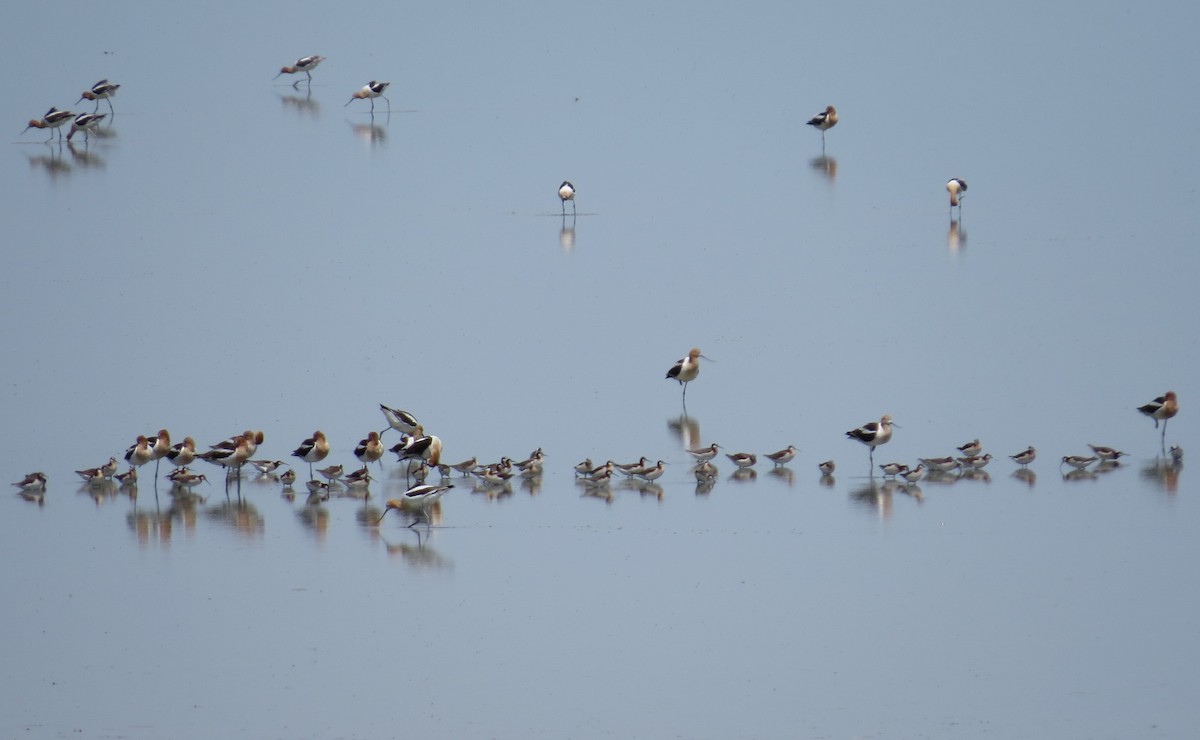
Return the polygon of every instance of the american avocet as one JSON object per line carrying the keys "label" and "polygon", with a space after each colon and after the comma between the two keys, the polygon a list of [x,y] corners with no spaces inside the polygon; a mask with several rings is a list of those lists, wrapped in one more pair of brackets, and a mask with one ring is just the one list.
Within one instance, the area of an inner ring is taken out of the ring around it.
{"label": "american avocet", "polygon": [[145,435],[139,435],[135,444],[127,449],[123,458],[133,466],[140,466],[148,462],[153,459],[153,451],[150,443],[148,439]]}
{"label": "american avocet", "polygon": [[909,483],[916,483],[925,477],[927,470],[923,463],[919,463],[915,468],[907,469],[899,474]]}
{"label": "american avocet", "polygon": [[[380,409],[388,423],[388,429],[393,429],[403,433],[410,434],[416,432],[419,423],[415,417],[409,412],[393,408],[380,404]],[[383,429],[380,434],[385,433],[387,429]]]}
{"label": "american avocet", "polygon": [[390,100],[383,93],[390,84],[389,82],[380,82],[372,80],[358,91],[353,94],[351,99],[343,106],[346,107],[355,100],[364,99],[369,99],[371,103],[371,110],[373,113],[374,107],[374,98],[381,97],[388,103],[388,111],[390,114]]}
{"label": "american avocet", "polygon": [[28,473],[21,481],[19,481],[12,484],[23,491],[35,491],[44,490],[47,482],[47,478],[45,474],[41,472]]}
{"label": "american avocet", "polygon": [[326,467],[327,468],[318,469],[316,472],[324,477],[331,483],[337,482],[343,477],[344,471],[344,466],[340,464]]}
{"label": "american avocet", "polygon": [[182,442],[172,446],[166,457],[171,464],[177,467],[184,467],[192,463],[196,458],[196,445],[193,437],[186,437]]}
{"label": "american avocet", "polygon": [[[384,512],[376,523],[380,523],[389,511],[402,509],[408,511],[416,510],[428,522],[428,511],[446,492],[454,487],[450,484],[440,485],[429,485],[421,484],[410,488],[399,498],[389,499],[386,503]],[[419,519],[415,519],[409,526],[414,526]]]}
{"label": "american avocet", "polygon": [[819,469],[823,476],[827,476],[832,475],[836,469],[836,464],[834,460],[827,460],[819,464]]}
{"label": "american avocet", "polygon": [[1037,453],[1035,447],[1031,445],[1025,450],[1009,456],[1010,458],[1023,467],[1028,465],[1036,459]]}
{"label": "american avocet", "polygon": [[311,480],[312,476],[312,464],[323,461],[329,453],[330,447],[323,431],[317,430],[313,436],[303,441],[297,449],[293,451],[292,455],[300,458],[309,464]]}
{"label": "american avocet", "polygon": [[1174,444],[1169,451],[1170,456],[1175,463],[1181,463],[1183,459],[1183,447]]}
{"label": "american avocet", "polygon": [[160,429],[156,435],[148,438],[151,448],[152,459],[156,462],[155,475],[156,480],[158,476],[160,463],[162,458],[167,456],[172,450],[172,448],[169,431],[165,429]]}
{"label": "american avocet", "polygon": [[76,132],[81,131],[85,134],[85,141],[90,140],[90,132],[98,126],[101,120],[107,116],[107,114],[92,114],[84,113],[76,117],[72,123],[71,129],[66,138],[69,142]]}
{"label": "american avocet", "polygon": [[886,477],[894,477],[909,470],[908,466],[902,463],[892,462],[893,463],[881,464],[879,467]]}
{"label": "american avocet", "polygon": [[1165,445],[1165,434],[1167,421],[1176,415],[1179,407],[1175,391],[1168,391],[1165,395],[1156,398],[1148,404],[1138,407],[1140,412],[1154,419],[1158,429],[1160,419],[1162,422],[1162,438]]}
{"label": "american avocet", "polygon": [[251,452],[247,438],[240,435],[234,438],[233,447],[219,446],[198,454],[197,457],[211,463],[226,468],[227,472],[232,471],[238,473],[238,482],[240,490],[240,468],[251,458]]}
{"label": "american avocet", "polygon": [[[45,141],[49,141],[54,138],[55,131],[74,118],[75,114],[70,111],[65,111],[52,107],[40,120],[36,119],[31,119],[28,123],[27,127],[21,132],[23,133],[31,128],[46,129],[50,129],[50,137]],[[58,133],[60,139],[62,135],[60,130]]]}
{"label": "american avocet", "polygon": [[92,86],[90,90],[83,92],[78,102],[80,102],[85,99],[95,101],[96,106],[93,112],[98,112],[99,100],[106,100],[110,107],[110,113],[115,113],[112,106],[111,97],[115,95],[121,85],[110,83],[107,79],[103,79]]}
{"label": "american avocet", "polygon": [[1084,469],[1093,463],[1097,461],[1098,458],[1094,456],[1087,456],[1072,455],[1063,457],[1060,467],[1064,464],[1068,465],[1078,470]]}
{"label": "american avocet", "polygon": [[558,191],[561,202],[563,215],[565,216],[565,203],[571,200],[573,208],[573,216],[576,212],[575,196],[576,192],[574,186],[570,181],[564,180]]}
{"label": "american avocet", "polygon": [[822,142],[824,148],[825,138],[825,132],[834,126],[838,123],[838,115],[834,106],[830,105],[822,112],[817,114],[807,121],[807,125],[814,126],[822,132]]}
{"label": "american avocet", "polygon": [[845,433],[848,438],[856,439],[869,447],[869,464],[873,467],[873,452],[875,447],[887,443],[892,437],[894,424],[891,416],[885,414],[879,422],[869,422],[858,428]]}
{"label": "american avocet", "polygon": [[977,438],[972,441],[964,444],[956,448],[958,452],[967,457],[970,457],[978,455],[982,452],[982,446],[979,439]]}
{"label": "american avocet", "polygon": [[961,467],[961,463],[957,460],[951,457],[941,457],[939,458],[919,458],[919,461],[927,467],[931,471],[942,473],[952,471]]}
{"label": "american avocet", "polygon": [[709,461],[716,457],[720,448],[719,444],[713,443],[710,447],[691,449],[686,452],[698,461]]}
{"label": "american avocet", "polygon": [[757,461],[757,455],[750,453],[740,452],[726,455],[738,468],[749,468],[754,466]]}
{"label": "american avocet", "polygon": [[357,459],[365,464],[373,462],[380,461],[385,450],[384,446],[380,440],[380,434],[375,431],[370,431],[367,439],[361,440],[354,450],[354,454]]}
{"label": "american avocet", "polygon": [[[284,74],[295,74],[304,71],[311,86],[311,70],[316,68],[320,63],[326,60],[324,56],[312,55],[301,58],[294,63],[294,65],[282,67],[280,71],[273,80]],[[298,79],[293,83],[293,87],[298,87]]]}
{"label": "american avocet", "polygon": [[700,367],[698,360],[702,358],[708,360],[706,356],[702,355],[701,350],[694,347],[689,352],[687,356],[677,361],[666,373],[666,379],[676,379],[683,387],[683,397],[686,402],[687,384],[695,379],[698,375]]}
{"label": "american avocet", "polygon": [[992,455],[990,453],[982,455],[971,455],[957,458],[958,462],[962,465],[963,469],[978,470],[984,468],[992,460]]}
{"label": "american avocet", "polygon": [[400,461],[415,459],[423,460],[433,467],[439,464],[442,445],[441,439],[433,435],[425,435],[422,427],[418,425],[416,429],[416,435],[406,435],[401,442],[390,449],[397,454]]}
{"label": "american avocet", "polygon": [[797,453],[796,448],[791,444],[787,448],[771,453],[763,455],[776,466],[782,466],[792,461]]}
{"label": "american avocet", "polygon": [[1103,461],[1116,460],[1123,456],[1127,456],[1127,453],[1105,446],[1100,446],[1089,444],[1089,445],[1096,457]]}
{"label": "american avocet", "polygon": [[953,178],[946,183],[946,188],[949,193],[949,200],[951,209],[958,205],[961,215],[961,201],[965,194],[968,188],[966,181],[959,178]]}

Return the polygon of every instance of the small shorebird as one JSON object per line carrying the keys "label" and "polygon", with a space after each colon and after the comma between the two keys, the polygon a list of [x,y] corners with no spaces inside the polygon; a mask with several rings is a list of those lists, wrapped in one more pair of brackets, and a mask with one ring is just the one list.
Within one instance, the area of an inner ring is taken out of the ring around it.
{"label": "small shorebird", "polygon": [[286,488],[291,488],[297,478],[294,469],[289,469],[279,476],[279,480],[284,486]]}
{"label": "small shorebird", "polygon": [[350,488],[364,488],[368,486],[373,479],[370,475],[366,464],[361,468],[344,475],[343,482]]}
{"label": "small shorebird", "polygon": [[69,142],[76,132],[83,131],[86,141],[90,140],[90,132],[98,126],[101,120],[107,116],[107,114],[94,114],[84,113],[76,117],[72,123],[71,129],[66,138]]}
{"label": "small shorebird", "polygon": [[279,460],[272,460],[260,459],[258,460],[249,460],[250,464],[263,476],[270,476],[280,467],[286,464]]}
{"label": "small shorebird", "polygon": [[[284,66],[273,80],[284,74],[295,74],[304,71],[311,86],[311,70],[315,69],[321,62],[325,61],[325,57],[317,55],[306,56],[298,60],[291,66]],[[298,79],[293,83],[293,87],[298,87]]]}
{"label": "small shorebird", "polygon": [[570,181],[564,180],[558,191],[561,202],[563,215],[565,216],[565,203],[571,200],[573,208],[573,216],[576,212],[575,195],[575,189],[573,185]]}
{"label": "small shorebird", "polygon": [[632,476],[642,469],[648,466],[649,461],[646,456],[642,456],[638,461],[626,464],[614,464],[615,470],[628,476]]}
{"label": "small shorebird", "polygon": [[1123,452],[1107,446],[1100,446],[1089,444],[1089,445],[1096,457],[1103,461],[1113,461],[1117,460],[1122,456],[1127,456],[1128,453]]}
{"label": "small shorebird", "polygon": [[707,447],[688,450],[689,454],[698,461],[709,461],[716,457],[720,448],[715,442],[711,446]]}
{"label": "small shorebird", "polygon": [[[50,137],[46,140],[47,142],[53,139],[56,130],[74,118],[75,114],[70,111],[65,111],[52,107],[40,120],[34,119],[30,120],[26,128],[23,133],[31,128],[46,129],[50,129]],[[59,130],[58,134],[61,139],[62,134]]]}
{"label": "small shorebird", "polygon": [[468,476],[477,466],[477,457],[472,457],[459,463],[451,464],[447,466],[465,476]]}
{"label": "small shorebird", "polygon": [[925,477],[927,470],[924,464],[920,463],[916,468],[908,469],[899,474],[909,483],[916,483]]}
{"label": "small shorebird", "polygon": [[594,468],[593,463],[590,457],[578,463],[574,466],[575,476],[586,475],[595,469]]}
{"label": "small shorebird", "polygon": [[683,387],[683,398],[686,403],[686,396],[687,384],[697,378],[700,369],[699,358],[710,359],[703,355],[699,348],[694,347],[689,352],[687,356],[677,361],[666,373],[666,379],[676,379]]}
{"label": "small shorebird", "polygon": [[185,474],[174,476],[173,483],[176,487],[181,489],[190,488],[202,482],[208,483],[208,480],[204,474],[194,474],[189,473]]}
{"label": "small shorebird", "polygon": [[951,209],[958,205],[961,214],[961,200],[964,196],[968,188],[967,183],[963,180],[959,178],[950,179],[946,184],[946,188],[950,195],[949,201]]}
{"label": "small shorebird", "polygon": [[380,404],[380,408],[388,423],[388,428],[381,431],[380,434],[384,433],[389,429],[394,429],[402,433],[409,434],[416,432],[419,423],[413,415],[406,411],[393,408]]}
{"label": "small shorebird", "polygon": [[330,451],[330,447],[323,432],[317,429],[313,436],[303,441],[297,449],[293,451],[292,455],[300,458],[309,464],[311,480],[312,476],[312,464],[323,461]]}
{"label": "small shorebird", "polygon": [[836,469],[836,463],[832,460],[828,460],[819,464],[819,469],[823,476],[831,476]]}
{"label": "small shorebird", "polygon": [[637,472],[636,475],[646,481],[653,481],[658,479],[664,474],[666,463],[660,459],[656,465],[644,467]]}
{"label": "small shorebird", "polygon": [[705,460],[696,465],[693,471],[695,478],[699,484],[710,483],[714,481],[719,472],[716,466],[710,460]]}
{"label": "small shorebird", "polygon": [[337,482],[343,477],[344,467],[339,464],[320,469],[316,471],[331,483]]}
{"label": "small shorebird", "polygon": [[983,455],[972,455],[961,457],[957,459],[962,466],[964,470],[978,470],[983,468],[991,461],[992,457],[990,453]]}
{"label": "small shorebird", "polygon": [[1174,444],[1169,450],[1169,454],[1175,464],[1181,463],[1183,459],[1183,447]]}
{"label": "small shorebird", "polygon": [[726,455],[738,468],[746,468],[753,467],[757,461],[757,455],[750,453],[740,452]]}
{"label": "small shorebird", "polygon": [[23,491],[40,491],[45,489],[47,481],[46,475],[40,471],[27,474],[22,480],[11,484]]}
{"label": "small shorebird", "polygon": [[106,100],[110,107],[110,113],[115,113],[112,106],[111,97],[115,95],[121,85],[111,83],[106,79],[99,81],[88,90],[82,93],[81,97],[77,103],[85,99],[95,101],[96,106],[93,112],[98,112],[99,100]]}
{"label": "small shorebird", "polygon": [[1166,422],[1176,415],[1179,407],[1175,391],[1168,391],[1165,395],[1156,398],[1148,404],[1138,407],[1140,412],[1154,419],[1158,429],[1160,419],[1162,423],[1162,438],[1165,445]]}
{"label": "small shorebird", "polygon": [[939,472],[949,472],[961,467],[961,463],[957,460],[951,457],[942,457],[940,458],[919,458],[920,463],[924,464],[930,471]]}
{"label": "small shorebird", "polygon": [[786,448],[764,456],[776,466],[782,466],[792,461],[797,453],[796,449],[792,444]]}
{"label": "small shorebird", "polygon": [[[405,492],[401,498],[389,499],[386,503],[385,510],[377,522],[377,524],[381,522],[388,512],[394,509],[415,510],[428,521],[428,511],[446,492],[454,487],[453,485],[429,485],[421,484],[412,487]],[[409,526],[414,526],[419,519],[415,519]]]}
{"label": "small shorebird", "polygon": [[977,438],[972,441],[964,444],[956,448],[958,452],[967,457],[970,457],[978,455],[982,452],[982,446],[979,439]]}
{"label": "small shorebird", "polygon": [[1016,454],[1010,455],[1010,458],[1023,467],[1027,466],[1035,460],[1037,455],[1036,449],[1031,444],[1027,449]]}
{"label": "small shorebird", "polygon": [[824,148],[825,138],[825,132],[834,126],[838,123],[838,115],[834,106],[830,105],[822,112],[817,114],[807,121],[807,125],[814,126],[822,132],[822,142]]}
{"label": "small shorebird", "polygon": [[1062,457],[1060,467],[1064,464],[1069,465],[1074,468],[1080,470],[1087,468],[1088,466],[1097,461],[1097,457],[1093,456],[1088,457],[1076,455]]}
{"label": "small shorebird", "polygon": [[358,91],[354,93],[351,99],[343,106],[346,107],[355,100],[364,99],[369,99],[371,102],[371,109],[372,113],[374,109],[374,98],[381,97],[388,103],[388,111],[390,114],[390,100],[383,93],[390,84],[389,82],[379,82],[372,80]]}
{"label": "small shorebird", "polygon": [[886,477],[894,477],[908,471],[909,469],[907,465],[901,463],[891,462],[893,463],[881,464],[879,467]]}
{"label": "small shorebird", "polygon": [[169,462],[178,468],[187,466],[193,462],[196,458],[196,447],[194,439],[190,437],[185,437],[184,441],[171,447],[170,451],[166,455]]}
{"label": "small shorebird", "polygon": [[367,439],[361,440],[354,450],[354,454],[357,459],[365,464],[372,462],[380,461],[385,450],[378,432],[370,431]]}
{"label": "small shorebird", "polygon": [[873,467],[873,452],[876,447],[886,443],[891,439],[893,432],[893,421],[890,415],[885,414],[879,422],[869,422],[858,428],[845,433],[848,438],[856,439],[870,448],[869,463]]}
{"label": "small shorebird", "polygon": [[137,468],[131,465],[125,473],[117,473],[114,477],[119,483],[123,487],[131,486],[137,483],[138,477]]}

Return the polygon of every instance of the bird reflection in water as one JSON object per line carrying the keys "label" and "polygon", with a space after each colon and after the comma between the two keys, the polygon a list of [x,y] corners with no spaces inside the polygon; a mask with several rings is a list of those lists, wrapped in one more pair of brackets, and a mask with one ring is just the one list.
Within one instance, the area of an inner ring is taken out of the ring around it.
{"label": "bird reflection in water", "polygon": [[1178,461],[1169,456],[1157,458],[1143,466],[1140,471],[1140,477],[1154,483],[1169,495],[1174,496],[1178,493],[1179,478],[1183,468],[1182,456]]}
{"label": "bird reflection in water", "polygon": [[699,449],[703,444],[700,435],[700,424],[698,420],[685,413],[677,417],[667,419],[668,428],[678,439],[683,450]]}
{"label": "bird reflection in water", "polygon": [[967,241],[967,235],[965,229],[961,226],[960,219],[958,220],[951,218],[947,238],[947,245],[951,254],[957,254],[966,249]]}
{"label": "bird reflection in water", "polygon": [[794,470],[788,466],[785,465],[781,466],[776,466],[771,469],[768,474],[783,481],[788,487],[794,486],[795,480]]}
{"label": "bird reflection in water", "polygon": [[821,156],[812,159],[809,163],[811,168],[825,177],[831,184],[835,182],[837,174],[838,164],[836,158],[822,154]]}
{"label": "bird reflection in water", "polygon": [[264,519],[255,506],[243,500],[233,501],[227,500],[204,511],[205,515],[213,522],[225,524],[246,539],[254,539],[261,535],[265,528]]}
{"label": "bird reflection in water", "polygon": [[[105,503],[111,498],[115,497],[119,491],[118,484],[115,480],[109,479],[104,479],[82,484],[78,490],[79,493],[90,496],[98,507]],[[136,498],[136,492],[133,497]]]}
{"label": "bird reflection in water", "polygon": [[849,493],[850,501],[859,506],[875,511],[882,520],[890,520],[893,513],[893,498],[892,494],[872,478],[867,482]]}
{"label": "bird reflection in water", "polygon": [[293,109],[300,114],[315,117],[319,116],[320,112],[320,103],[312,98],[311,91],[306,88],[304,94],[280,94],[279,96],[283,107]]}
{"label": "bird reflection in water", "polygon": [[298,509],[296,513],[298,521],[315,535],[318,541],[324,541],[327,537],[330,518],[329,510],[323,504],[326,499],[317,494],[315,503],[313,500],[314,496],[310,496],[306,505]]}
{"label": "bird reflection in water", "polygon": [[395,543],[390,542],[380,534],[380,539],[384,542],[388,556],[399,556],[406,565],[432,571],[453,571],[453,563],[429,546],[428,542],[431,532],[426,531],[419,528],[413,528],[409,530],[415,534],[417,539],[416,545],[407,542]]}
{"label": "bird reflection in water", "polygon": [[53,182],[59,177],[69,175],[72,171],[71,165],[63,159],[61,145],[50,147],[49,153],[33,155],[27,155],[29,164],[32,169],[41,169],[47,172]]}
{"label": "bird reflection in water", "polygon": [[757,472],[752,468],[746,467],[744,468],[738,468],[729,475],[728,480],[735,482],[754,482],[757,478]]}
{"label": "bird reflection in water", "polygon": [[107,166],[104,158],[93,152],[87,147],[78,147],[73,143],[68,143],[67,148],[70,152],[73,164],[82,169],[103,169]]}
{"label": "bird reflection in water", "polygon": [[381,147],[387,143],[387,134],[385,126],[376,123],[374,114],[371,114],[369,123],[365,123],[351,124],[352,131],[356,138],[365,143],[371,148]]}
{"label": "bird reflection in water", "polygon": [[1026,467],[1022,467],[1012,472],[1012,477],[1026,484],[1029,488],[1033,488],[1036,483],[1037,476],[1035,472]]}
{"label": "bird reflection in water", "polygon": [[565,252],[572,252],[576,243],[575,220],[574,215],[568,220],[564,214],[559,234],[559,244],[561,249]]}

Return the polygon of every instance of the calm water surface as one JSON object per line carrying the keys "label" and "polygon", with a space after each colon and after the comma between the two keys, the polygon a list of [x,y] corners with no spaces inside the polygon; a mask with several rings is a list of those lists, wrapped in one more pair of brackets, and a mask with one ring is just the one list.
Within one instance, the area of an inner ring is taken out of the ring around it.
{"label": "calm water surface", "polygon": [[[1199,673],[1196,490],[1186,466],[1166,465],[1155,426],[1133,409],[1172,388],[1183,404],[1165,439],[1199,455],[1191,414],[1199,344],[1186,317],[1197,315],[1196,100],[1179,91],[1196,62],[1193,6],[1148,12],[1117,4],[1010,5],[1000,9],[927,2],[863,16],[855,8],[621,3],[595,7],[292,5],[286,14],[247,8],[225,15],[132,2],[116,8],[74,3],[21,7],[0,30],[11,85],[0,106],[12,129],[0,191],[8,238],[0,284],[2,468],[9,482],[43,469],[51,480],[42,504],[0,496],[4,645],[0,666],[0,736],[9,737],[1090,737],[1191,737],[1200,727],[1192,691]],[[72,470],[98,465],[154,429],[211,443],[249,427],[267,432],[258,456],[282,459],[319,427],[349,468],[355,442],[383,424],[378,402],[409,409],[446,442],[445,459],[523,457],[540,445],[548,456],[545,475],[496,492],[459,480],[430,527],[378,514],[406,485],[390,454],[368,499],[290,500],[273,481],[201,486],[193,502],[176,501],[144,471],[138,493],[80,488]],[[902,425],[875,462],[945,455],[976,436],[995,457],[984,479],[896,486],[870,474],[866,450],[843,433],[889,412]],[[53,105],[66,109],[101,76],[122,84],[111,115],[91,142],[60,145],[20,126]],[[801,450],[789,468],[736,478],[727,460],[713,489],[698,492],[683,449],[718,442],[731,451]],[[593,491],[575,482],[571,467],[585,457],[629,461],[643,455],[671,464],[657,488]],[[1115,471],[1065,478],[1056,461],[1093,442],[1131,453]],[[665,369],[695,344],[709,357],[683,408]],[[280,66],[315,52],[326,56],[310,87],[271,79]],[[952,176],[970,182],[961,220],[949,220],[943,183]],[[802,122],[832,102],[842,115],[826,142]],[[386,102],[343,104],[369,79],[391,80]],[[575,182],[579,216],[562,218],[555,190],[564,178]],[[1024,479],[1006,457],[1032,443],[1041,455]],[[815,465],[836,459],[835,478],[822,481]]]}

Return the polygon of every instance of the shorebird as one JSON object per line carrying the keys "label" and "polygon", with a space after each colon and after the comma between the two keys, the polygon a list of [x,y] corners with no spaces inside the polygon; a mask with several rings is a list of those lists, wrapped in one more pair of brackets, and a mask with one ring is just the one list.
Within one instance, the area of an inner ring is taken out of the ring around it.
{"label": "shorebird", "polygon": [[330,450],[325,434],[318,429],[313,436],[303,441],[297,449],[293,451],[292,455],[300,458],[309,464],[311,480],[312,476],[312,464],[324,460]]}
{"label": "shorebird", "polygon": [[977,438],[972,441],[964,444],[955,449],[964,456],[970,457],[978,455],[982,452],[982,446],[979,439]]}
{"label": "shorebird", "polygon": [[990,453],[983,455],[972,455],[961,457],[957,459],[962,466],[964,470],[978,470],[983,468],[991,461],[992,457]]}
{"label": "shorebird", "polygon": [[232,445],[228,446],[224,442],[219,445],[197,455],[197,457],[211,463],[224,467],[227,471],[232,469],[238,472],[238,483],[240,491],[240,467],[250,459],[252,453],[248,439],[244,436],[239,435],[233,439]]}
{"label": "shorebird", "polygon": [[[311,86],[311,70],[316,68],[321,62],[325,61],[325,57],[317,55],[310,55],[297,60],[292,66],[284,66],[273,80],[284,74],[295,74],[304,71]],[[292,86],[297,88],[299,80],[297,79]]]}
{"label": "shorebird", "polygon": [[909,483],[916,483],[925,477],[927,471],[924,464],[920,463],[916,468],[908,469],[899,474]]}
{"label": "shorebird", "polygon": [[166,456],[169,462],[177,467],[184,467],[192,463],[196,458],[195,442],[193,438],[189,437],[185,437],[184,441],[171,447]]}
{"label": "shorebird", "polygon": [[95,101],[96,106],[93,112],[98,112],[99,100],[106,100],[110,107],[110,113],[115,113],[112,106],[111,97],[115,95],[121,85],[111,83],[106,79],[99,81],[87,91],[83,92],[77,103],[85,99]]}
{"label": "shorebird", "polygon": [[1031,445],[1025,450],[1009,456],[1012,460],[1022,466],[1027,466],[1035,460],[1037,455],[1036,449]]}
{"label": "shorebird", "polygon": [[380,408],[385,417],[389,426],[380,432],[380,434],[384,433],[389,429],[394,429],[402,433],[410,434],[416,432],[419,423],[413,415],[406,411],[393,408],[380,404]]}
{"label": "shorebird", "polygon": [[1088,457],[1076,455],[1064,456],[1060,465],[1060,469],[1063,464],[1069,465],[1074,468],[1080,470],[1087,468],[1088,466],[1097,461],[1097,457],[1093,456]]}
{"label": "shorebird", "polygon": [[901,463],[891,462],[893,463],[881,464],[879,467],[886,477],[894,477],[908,471],[909,469],[907,465]]}
{"label": "shorebird", "polygon": [[1169,454],[1174,463],[1178,464],[1182,462],[1183,458],[1183,447],[1174,444],[1169,450]]}
{"label": "shorebird", "polygon": [[385,450],[378,432],[370,431],[367,439],[361,440],[354,450],[354,454],[357,459],[365,464],[372,462],[380,461]]}
{"label": "shorebird", "polygon": [[938,458],[919,458],[920,463],[924,464],[930,471],[939,472],[948,472],[957,469],[961,467],[961,463],[957,460],[951,457],[942,457]]}
{"label": "shorebird", "polygon": [[666,379],[676,379],[683,387],[683,398],[686,402],[687,384],[697,378],[700,368],[698,360],[702,358],[707,360],[711,359],[703,355],[699,348],[694,347],[689,352],[687,356],[677,361],[666,373]]}
{"label": "shorebird", "polygon": [[1117,460],[1122,456],[1127,456],[1127,453],[1105,446],[1100,446],[1089,444],[1089,445],[1096,457],[1103,461],[1113,461]]}
{"label": "shorebird", "polygon": [[564,180],[558,191],[561,202],[563,215],[565,216],[565,203],[571,200],[573,208],[573,215],[576,215],[575,193],[575,189],[573,185],[570,181]]}
{"label": "shorebird", "polygon": [[638,471],[647,467],[649,462],[647,456],[643,456],[637,461],[626,464],[614,464],[614,468],[618,471],[628,476],[632,476]]}
{"label": "shorebird", "polygon": [[636,473],[636,476],[641,478],[646,481],[655,481],[664,474],[666,462],[660,460],[653,466],[644,467]]}
{"label": "shorebird", "polygon": [[697,482],[701,484],[712,483],[715,479],[719,472],[716,466],[709,460],[704,460],[694,467],[693,472]]}
{"label": "shorebird", "polygon": [[698,461],[709,461],[716,457],[720,448],[718,444],[714,443],[709,447],[687,450],[689,454]]}
{"label": "shorebird", "polygon": [[365,488],[374,480],[370,475],[366,464],[361,468],[344,475],[343,481],[348,488]]}
{"label": "shorebird", "polygon": [[258,460],[249,460],[250,464],[263,476],[270,476],[280,467],[286,464],[279,460],[272,460],[260,459]]}
{"label": "shorebird", "polygon": [[399,461],[418,459],[424,460],[431,466],[439,465],[442,446],[441,439],[433,435],[425,435],[422,427],[419,424],[416,428],[416,435],[406,435],[401,442],[389,449],[398,455]]}
{"label": "shorebird", "polygon": [[757,455],[750,453],[740,452],[726,455],[738,468],[748,468],[754,466],[757,461]]}
{"label": "shorebird", "polygon": [[174,486],[180,489],[185,489],[190,488],[202,482],[208,483],[207,477],[203,474],[194,474],[188,473],[186,474],[178,475],[174,477],[173,482]]}
{"label": "shorebird", "polygon": [[117,473],[114,477],[120,484],[123,487],[135,485],[138,479],[137,468],[131,465],[125,473]]}
{"label": "shorebird", "polygon": [[792,444],[786,448],[773,453],[766,454],[765,457],[769,460],[776,466],[782,466],[792,461],[797,453],[796,449]]}
{"label": "shorebird", "polygon": [[40,491],[45,489],[47,481],[46,475],[41,472],[28,473],[22,480],[11,484],[23,491]]}
{"label": "shorebird", "polygon": [[477,467],[477,457],[472,457],[459,463],[451,464],[448,467],[458,472],[464,476],[470,475],[468,474]]}
{"label": "shorebird", "polygon": [[1140,412],[1154,419],[1158,429],[1160,419],[1162,422],[1162,439],[1164,445],[1167,420],[1175,416],[1179,410],[1177,397],[1175,391],[1168,391],[1165,395],[1156,398],[1148,404],[1138,407]]}
{"label": "shorebird", "polygon": [[319,469],[316,472],[324,477],[331,483],[338,482],[343,476],[344,468],[341,464],[325,467],[327,468]]}
{"label": "shorebird", "polygon": [[[428,521],[428,511],[446,492],[454,487],[453,485],[429,485],[421,484],[412,487],[405,492],[401,498],[389,499],[386,503],[385,510],[377,522],[377,524],[381,522],[388,512],[394,509],[415,510]],[[418,520],[416,517],[409,527],[415,525]]]}
{"label": "shorebird", "polygon": [[153,459],[153,450],[149,441],[145,435],[139,435],[135,444],[127,449],[123,458],[133,466],[139,467]]}
{"label": "shorebird", "polygon": [[372,80],[358,91],[354,93],[351,99],[343,106],[346,107],[355,100],[364,99],[369,99],[371,102],[371,110],[373,113],[374,107],[374,98],[381,97],[388,103],[388,111],[390,114],[390,100],[383,93],[390,84],[389,82],[379,82]]}
{"label": "shorebird", "polygon": [[822,112],[817,114],[807,121],[807,125],[814,126],[822,132],[822,142],[824,149],[825,137],[825,132],[834,126],[838,123],[838,115],[834,106],[830,105]]}
{"label": "shorebird", "polygon": [[819,469],[823,476],[828,476],[832,475],[836,468],[836,463],[832,460],[828,460],[819,464]]}
{"label": "shorebird", "polygon": [[961,200],[964,196],[968,188],[966,181],[959,178],[953,178],[946,183],[946,188],[950,195],[949,199],[951,210],[956,206],[959,206],[961,216]]}
{"label": "shorebird", "polygon": [[575,476],[586,475],[590,473],[594,468],[591,458],[586,458],[574,466]]}
{"label": "shorebird", "polygon": [[848,438],[856,439],[869,447],[869,463],[873,467],[873,452],[876,447],[886,443],[891,439],[894,425],[891,416],[885,414],[879,422],[869,422],[858,428],[845,433]]}
{"label": "shorebird", "polygon": [[71,129],[66,138],[69,142],[76,132],[83,131],[85,137],[85,141],[90,141],[90,134],[91,130],[95,129],[103,118],[107,117],[107,114],[94,114],[84,113],[76,117],[72,123]]}
{"label": "shorebird", "polygon": [[[21,132],[23,133],[31,128],[46,129],[50,129],[50,136],[46,141],[48,142],[54,138],[55,131],[68,122],[72,120],[75,115],[72,111],[65,111],[52,107],[48,111],[40,120],[36,119],[31,119],[28,123],[27,127]],[[57,131],[60,138],[62,137],[61,131]]]}
{"label": "shorebird", "polygon": [[279,476],[279,480],[285,488],[291,488],[297,478],[294,469],[289,469]]}

